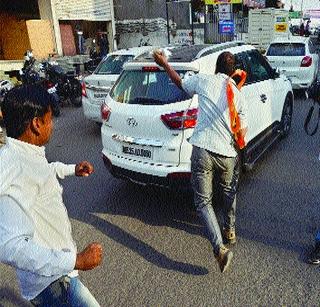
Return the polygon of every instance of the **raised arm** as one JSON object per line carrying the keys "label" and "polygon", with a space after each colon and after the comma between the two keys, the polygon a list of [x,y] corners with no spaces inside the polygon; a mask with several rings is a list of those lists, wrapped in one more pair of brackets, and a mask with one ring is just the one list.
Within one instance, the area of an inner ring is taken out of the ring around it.
{"label": "raised arm", "polygon": [[170,78],[176,85],[178,87],[181,89],[182,89],[182,81],[180,76],[179,75],[169,64],[166,57],[163,53],[164,52],[156,51],[153,54],[154,59],[157,64],[165,69],[165,70],[168,74]]}

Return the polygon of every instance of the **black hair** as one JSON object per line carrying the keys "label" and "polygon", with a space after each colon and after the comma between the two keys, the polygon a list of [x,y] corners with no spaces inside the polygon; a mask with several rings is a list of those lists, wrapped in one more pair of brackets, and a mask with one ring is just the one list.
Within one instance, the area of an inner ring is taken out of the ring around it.
{"label": "black hair", "polygon": [[1,108],[3,115],[3,119],[6,130],[7,137],[19,138],[26,130],[30,122],[36,117],[43,117],[48,112],[50,107],[53,103],[50,94],[39,84],[33,84],[29,85],[24,85],[13,88],[6,94]]}
{"label": "black hair", "polygon": [[223,73],[229,76],[235,71],[235,58],[233,54],[229,52],[225,51],[227,52],[223,52],[218,56],[217,60],[215,73]]}

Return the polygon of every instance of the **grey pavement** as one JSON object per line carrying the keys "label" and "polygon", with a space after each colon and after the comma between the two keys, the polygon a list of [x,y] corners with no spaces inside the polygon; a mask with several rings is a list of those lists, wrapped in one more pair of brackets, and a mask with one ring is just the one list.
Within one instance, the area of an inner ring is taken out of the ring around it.
{"label": "grey pavement", "polygon": [[[238,244],[233,248],[235,256],[229,271],[221,275],[203,228],[194,212],[188,196],[162,189],[137,186],[114,178],[106,171],[101,158],[101,144],[99,126],[85,119],[81,109],[64,108],[61,117],[55,120],[55,129],[52,141],[47,147],[48,160],[70,163],[88,160],[95,165],[95,173],[89,178],[68,178],[63,181],[65,202],[72,222],[74,237],[80,250],[93,241],[101,242],[104,247],[104,261],[101,267],[92,271],[81,273],[81,278],[103,306],[320,306],[320,267],[306,264],[306,258],[312,247],[315,233],[320,226],[319,171],[319,133],[313,137],[308,137],[303,130],[303,121],[310,103],[300,96],[296,99],[292,132],[287,139],[275,145],[258,163],[253,170],[242,177],[238,199],[237,224]],[[0,306],[29,306],[19,296],[17,281],[13,270],[6,265],[0,264]]]}

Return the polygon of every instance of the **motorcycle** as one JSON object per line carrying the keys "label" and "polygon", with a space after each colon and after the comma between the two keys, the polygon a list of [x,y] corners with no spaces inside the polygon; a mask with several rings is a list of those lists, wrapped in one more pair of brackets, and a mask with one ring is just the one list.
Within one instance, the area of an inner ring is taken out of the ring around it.
{"label": "motorcycle", "polygon": [[23,67],[20,71],[20,77],[23,84],[33,84],[41,80],[39,73],[36,69],[35,64],[36,61],[33,55],[32,51],[29,50],[28,49],[24,55],[24,63]]}
{"label": "motorcycle", "polygon": [[4,98],[4,97],[8,91],[14,87],[14,85],[11,81],[7,80],[0,80],[0,104],[1,102]]}
{"label": "motorcycle", "polygon": [[65,73],[62,67],[55,62],[50,62],[46,61],[42,63],[42,68],[44,72],[45,76],[46,84],[47,88],[51,90],[51,92],[56,94],[59,98],[60,103],[63,105],[69,102],[72,105],[79,108],[82,104],[82,98],[81,94],[82,90],[81,84],[78,78],[74,72]]}

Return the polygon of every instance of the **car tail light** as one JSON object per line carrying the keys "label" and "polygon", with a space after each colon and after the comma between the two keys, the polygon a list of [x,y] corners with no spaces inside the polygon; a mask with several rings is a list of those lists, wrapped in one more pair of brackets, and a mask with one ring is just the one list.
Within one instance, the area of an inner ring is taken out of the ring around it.
{"label": "car tail light", "polygon": [[102,120],[107,121],[109,120],[111,114],[111,110],[108,106],[107,104],[103,103],[101,106],[101,116]]}
{"label": "car tail light", "polygon": [[195,109],[191,109],[184,111],[180,111],[178,112],[161,115],[161,119],[165,125],[169,128],[173,130],[181,130],[195,127],[197,120],[198,108],[193,108]]}
{"label": "car tail light", "polygon": [[306,56],[302,59],[301,64],[300,66],[303,67],[310,67],[312,64],[312,57],[308,56]]}
{"label": "car tail light", "polygon": [[82,89],[82,96],[87,97],[86,87],[85,82],[83,82],[81,83]]}
{"label": "car tail light", "polygon": [[147,72],[151,72],[160,71],[160,68],[156,66],[149,66],[145,67],[142,67],[142,71]]}

